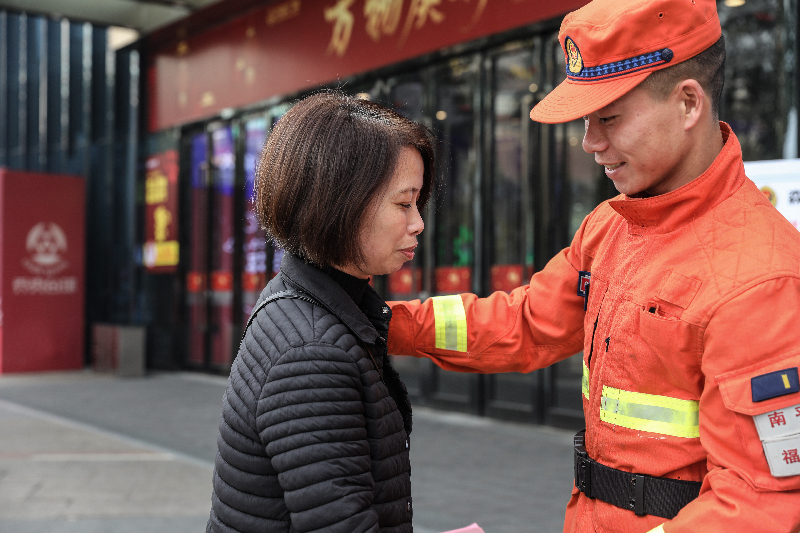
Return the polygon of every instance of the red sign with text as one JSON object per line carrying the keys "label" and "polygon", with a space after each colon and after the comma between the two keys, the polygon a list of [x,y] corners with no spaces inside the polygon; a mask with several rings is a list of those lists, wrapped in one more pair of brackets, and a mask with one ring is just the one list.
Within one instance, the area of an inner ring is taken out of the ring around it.
{"label": "red sign with text", "polygon": [[251,11],[200,34],[179,38],[177,29],[173,42],[149,51],[147,71],[150,102],[149,131],[156,131],[214,115],[227,108],[237,108],[276,96],[310,88],[510,29],[561,16],[585,4],[587,0],[564,0],[557,2],[545,0],[462,0],[282,0]]}
{"label": "red sign with text", "polygon": [[143,246],[143,263],[149,272],[161,273],[174,272],[177,268],[179,257],[178,230],[178,156],[176,150],[169,150],[162,153],[149,157],[146,162],[145,189],[145,242]]}
{"label": "red sign with text", "polygon": [[79,369],[84,365],[85,247],[85,181],[79,177],[16,171],[0,169],[0,242],[2,246],[0,267],[0,373]]}

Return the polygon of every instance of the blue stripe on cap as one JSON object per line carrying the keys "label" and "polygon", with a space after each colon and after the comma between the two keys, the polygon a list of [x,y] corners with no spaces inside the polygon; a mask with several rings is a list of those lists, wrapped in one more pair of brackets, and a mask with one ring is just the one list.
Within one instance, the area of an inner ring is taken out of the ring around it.
{"label": "blue stripe on cap", "polygon": [[798,377],[798,368],[794,367],[772,372],[751,378],[751,384],[752,398],[753,402],[758,402],[785,395],[800,392],[800,380]]}
{"label": "blue stripe on cap", "polygon": [[567,74],[570,79],[578,81],[595,81],[610,78],[627,74],[641,70],[658,66],[671,61],[673,57],[673,51],[666,47],[665,49],[652,52],[616,62],[590,67],[583,67],[579,73],[574,73],[569,71],[569,65],[567,62]]}

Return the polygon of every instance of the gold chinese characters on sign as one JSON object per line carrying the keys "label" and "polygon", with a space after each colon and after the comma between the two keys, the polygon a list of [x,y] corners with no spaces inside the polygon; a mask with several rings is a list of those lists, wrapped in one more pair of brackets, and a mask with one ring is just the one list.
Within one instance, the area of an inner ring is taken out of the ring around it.
{"label": "gold chinese characters on sign", "polygon": [[[395,36],[402,18],[405,0],[364,0],[363,14],[366,20],[365,31],[370,38],[377,43],[383,36]],[[342,57],[347,51],[355,22],[355,18],[352,9],[356,0],[337,0],[335,4],[324,9],[324,20],[332,26],[332,35],[326,53]],[[420,30],[430,22],[434,24],[441,24],[446,18],[443,7],[444,0],[410,0],[409,6],[398,42],[398,48],[402,47],[412,30]],[[461,29],[468,32],[475,25],[486,7],[488,0],[447,0],[448,3],[475,3],[476,7],[468,27]]]}
{"label": "gold chinese characters on sign", "polygon": [[299,15],[301,10],[301,0],[288,0],[269,8],[266,17],[266,22],[268,26],[272,26],[293,18]]}
{"label": "gold chinese characters on sign", "polygon": [[366,26],[366,33],[375,41],[379,41],[382,35],[393,35],[398,27],[402,14],[403,0],[366,0],[364,4],[364,15],[367,21]]}

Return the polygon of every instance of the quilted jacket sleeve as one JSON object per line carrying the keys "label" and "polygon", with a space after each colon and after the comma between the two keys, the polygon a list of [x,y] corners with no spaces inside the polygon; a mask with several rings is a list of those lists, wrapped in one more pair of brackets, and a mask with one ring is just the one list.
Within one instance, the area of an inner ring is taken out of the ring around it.
{"label": "quilted jacket sleeve", "polygon": [[223,533],[250,532],[270,530],[285,530],[288,520],[280,520],[286,514],[282,501],[283,495],[274,482],[276,476],[257,431],[255,420],[255,407],[265,375],[264,369],[253,359],[250,352],[243,350],[233,363],[227,388],[223,398],[223,405],[220,420],[213,483],[212,505],[207,531],[211,533]]}
{"label": "quilted jacket sleeve", "polygon": [[[362,385],[356,356],[342,348],[330,344],[314,343],[291,349],[278,360],[270,371],[258,404],[257,421],[262,441],[267,443],[266,450],[277,473],[294,532],[323,531],[333,533],[374,532],[378,530],[378,515],[372,507],[374,486],[362,394]],[[359,345],[348,349],[362,351]]]}
{"label": "quilted jacket sleeve", "polygon": [[[752,379],[773,372],[791,372],[800,366],[800,279],[795,275],[754,282],[728,300],[720,303],[705,332],[702,367],[705,378],[705,386],[700,405],[700,440],[708,455],[709,472],[703,484],[700,496],[681,511],[676,518],[659,527],[666,533],[725,532],[794,533],[800,531],[800,475],[772,475],[753,417],[766,413],[781,413],[787,428],[800,426],[800,414],[800,392],[780,391],[779,397],[753,402]],[[778,448],[775,466],[787,473],[796,471],[794,460],[800,438],[795,438]],[[795,452],[781,454],[781,448],[791,448]]]}

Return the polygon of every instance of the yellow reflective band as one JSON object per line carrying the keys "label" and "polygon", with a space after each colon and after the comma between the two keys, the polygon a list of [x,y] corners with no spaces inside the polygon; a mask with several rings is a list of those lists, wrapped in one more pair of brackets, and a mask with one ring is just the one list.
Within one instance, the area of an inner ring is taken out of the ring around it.
{"label": "yellow reflective band", "polygon": [[699,438],[699,402],[691,400],[683,400],[674,398],[627,391],[604,386],[602,392],[600,415],[601,420],[616,425],[632,429],[685,438]]}
{"label": "yellow reflective band", "polygon": [[467,324],[463,301],[459,295],[432,297],[435,323],[435,348],[451,350],[462,352],[467,352]]}
{"label": "yellow reflective band", "polygon": [[589,369],[584,360],[583,363],[582,386],[582,392],[588,401],[589,399]]}
{"label": "yellow reflective band", "polygon": [[782,374],[781,376],[783,381],[784,386],[786,389],[790,389],[791,387],[790,383],[786,374]]}
{"label": "yellow reflective band", "polygon": [[663,524],[647,532],[648,533],[664,533],[664,531]]}

